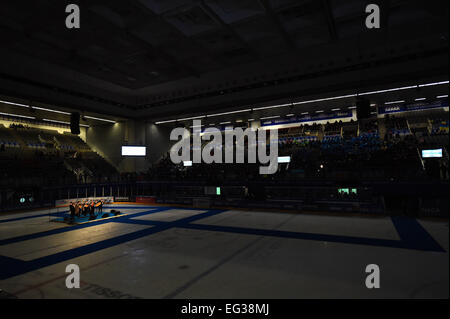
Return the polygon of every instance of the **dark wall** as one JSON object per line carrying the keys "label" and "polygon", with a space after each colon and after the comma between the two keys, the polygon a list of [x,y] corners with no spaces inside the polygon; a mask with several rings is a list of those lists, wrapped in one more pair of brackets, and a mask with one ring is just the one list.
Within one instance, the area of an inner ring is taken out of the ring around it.
{"label": "dark wall", "polygon": [[148,159],[152,164],[156,162],[165,154],[169,151],[171,146],[174,142],[170,142],[170,136],[171,128],[169,127],[160,126],[153,124],[149,123],[146,127],[147,127],[147,139],[148,155],[149,153]]}

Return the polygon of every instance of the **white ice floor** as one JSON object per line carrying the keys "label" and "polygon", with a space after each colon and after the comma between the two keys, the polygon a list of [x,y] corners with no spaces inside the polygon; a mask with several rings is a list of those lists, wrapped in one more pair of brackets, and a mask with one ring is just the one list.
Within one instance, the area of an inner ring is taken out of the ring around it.
{"label": "white ice floor", "polygon": [[[286,213],[236,211],[216,211],[120,205],[122,217],[76,226],[48,221],[53,218],[46,215],[58,211],[37,211],[24,214],[0,215],[0,289],[20,298],[449,298],[449,243],[448,222],[440,221],[397,219],[395,223],[390,217],[373,218],[326,216]],[[65,269],[68,264],[78,264],[81,271],[81,289],[68,289],[65,285],[66,276]],[[368,289],[365,284],[367,264],[376,264],[381,268],[380,289]]]}

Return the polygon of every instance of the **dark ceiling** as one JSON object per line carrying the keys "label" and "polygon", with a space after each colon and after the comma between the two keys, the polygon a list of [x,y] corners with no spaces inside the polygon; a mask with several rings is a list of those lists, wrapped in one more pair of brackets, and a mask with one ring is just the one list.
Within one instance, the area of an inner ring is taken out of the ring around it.
{"label": "dark ceiling", "polygon": [[[371,46],[383,54],[372,53],[372,61],[387,61],[397,42],[417,39],[416,43],[403,52],[404,57],[419,52],[424,54],[448,55],[448,0],[413,1],[307,0],[126,0],[116,1],[84,0],[72,1],[50,0],[1,0],[0,5],[0,29],[1,47],[0,78],[6,81],[17,81],[42,90],[52,89],[65,94],[111,106],[110,113],[132,109],[137,110],[179,103],[213,95],[221,95],[239,88],[255,89],[285,78],[294,82],[305,74],[315,74],[319,78],[324,72],[348,68],[364,62],[351,60],[352,53],[361,55]],[[364,26],[366,5],[373,2],[381,4],[383,25],[381,31],[369,31]],[[81,30],[69,30],[65,28],[65,5],[74,2],[81,7]],[[29,98],[40,96],[30,91]]]}

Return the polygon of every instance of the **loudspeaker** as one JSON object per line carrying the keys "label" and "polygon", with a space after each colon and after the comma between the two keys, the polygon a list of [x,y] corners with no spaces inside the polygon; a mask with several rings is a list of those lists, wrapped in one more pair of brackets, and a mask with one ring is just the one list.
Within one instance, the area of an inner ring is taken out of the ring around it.
{"label": "loudspeaker", "polygon": [[358,100],[356,105],[357,107],[357,118],[358,120],[370,118],[371,116],[370,101],[365,99],[362,99]]}
{"label": "loudspeaker", "polygon": [[78,113],[72,113],[71,116],[71,120],[70,124],[71,128],[71,133],[77,135],[81,134],[80,133],[80,114]]}

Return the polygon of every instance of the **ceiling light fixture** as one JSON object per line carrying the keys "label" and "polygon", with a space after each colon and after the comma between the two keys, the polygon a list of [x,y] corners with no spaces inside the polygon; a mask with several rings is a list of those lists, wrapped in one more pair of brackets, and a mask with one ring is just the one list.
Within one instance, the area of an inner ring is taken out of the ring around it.
{"label": "ceiling light fixture", "polygon": [[361,96],[372,95],[376,94],[392,92],[411,89],[415,89],[419,86],[415,85],[413,86],[409,86],[397,88],[388,89],[376,91],[374,91],[362,93],[357,94],[357,96]]}
{"label": "ceiling light fixture", "polygon": [[62,114],[67,115],[69,115],[72,114],[67,112],[55,110],[39,107],[35,106],[31,106],[32,109],[34,110],[38,110],[50,112]]}
{"label": "ceiling light fixture", "polygon": [[429,83],[427,84],[418,85],[418,87],[424,87],[435,86],[449,84],[449,81],[442,81],[440,82]]}
{"label": "ceiling light fixture", "polygon": [[253,108],[254,111],[263,110],[269,109],[278,108],[289,106],[292,106],[293,104],[294,103],[290,103],[286,104],[276,105],[263,107]]}
{"label": "ceiling light fixture", "polygon": [[89,116],[84,116],[85,118],[95,120],[107,122],[112,123],[116,123],[116,121],[106,119],[100,118]]}
{"label": "ceiling light fixture", "polygon": [[349,94],[351,95],[347,95],[334,97],[320,99],[310,100],[299,102],[293,103],[293,105],[297,105],[313,103],[320,102],[335,100],[349,98],[353,97],[357,97],[357,94]]}
{"label": "ceiling light fixture", "polygon": [[176,120],[166,120],[168,121],[163,121],[155,122],[156,125],[162,124],[173,123],[178,121]]}
{"label": "ceiling light fixture", "polygon": [[29,108],[30,106],[28,105],[17,103],[6,101],[1,101],[0,99],[0,103],[11,105],[19,106],[24,107],[25,107]]}
{"label": "ceiling light fixture", "polygon": [[279,118],[282,116],[272,116],[268,117],[264,117],[260,118],[260,120],[264,120],[273,119]]}
{"label": "ceiling light fixture", "polygon": [[[232,114],[248,112],[262,110],[292,106],[312,103],[329,101],[356,97],[383,93],[399,91],[411,89],[415,89],[425,87],[437,86],[442,85],[449,84],[449,81],[443,81],[439,82],[436,82],[424,84],[409,86],[400,87],[382,90],[366,92],[361,93],[338,96],[327,98],[311,100],[297,102],[277,105],[254,108],[228,112],[206,115],[206,117],[213,117]],[[175,122],[178,120],[170,120],[166,121],[157,122],[154,124],[162,124]],[[356,107],[349,107],[349,109],[356,109]],[[301,113],[303,116],[310,113]]]}
{"label": "ceiling light fixture", "polygon": [[0,112],[0,115],[4,115],[14,117],[24,118],[31,119],[36,119],[35,117],[25,116],[16,114],[6,113]]}
{"label": "ceiling light fixture", "polygon": [[245,110],[233,111],[228,112],[213,114],[205,116],[208,117],[214,117],[218,116],[234,114],[247,112],[251,112],[253,110],[251,109],[243,109]]}
{"label": "ceiling light fixture", "polygon": [[[70,126],[71,124],[70,122],[66,122],[54,120],[48,119],[43,119],[43,121],[50,122],[54,123],[67,125]],[[89,129],[89,125],[80,124],[80,126],[84,127],[88,127]]]}
{"label": "ceiling light fixture", "polygon": [[206,118],[206,116],[195,116],[197,117],[192,117],[188,118],[178,119],[177,121],[181,122],[182,121],[186,121],[200,119]]}
{"label": "ceiling light fixture", "polygon": [[407,102],[404,100],[398,100],[400,101],[395,101],[385,102],[385,105],[400,104]]}

